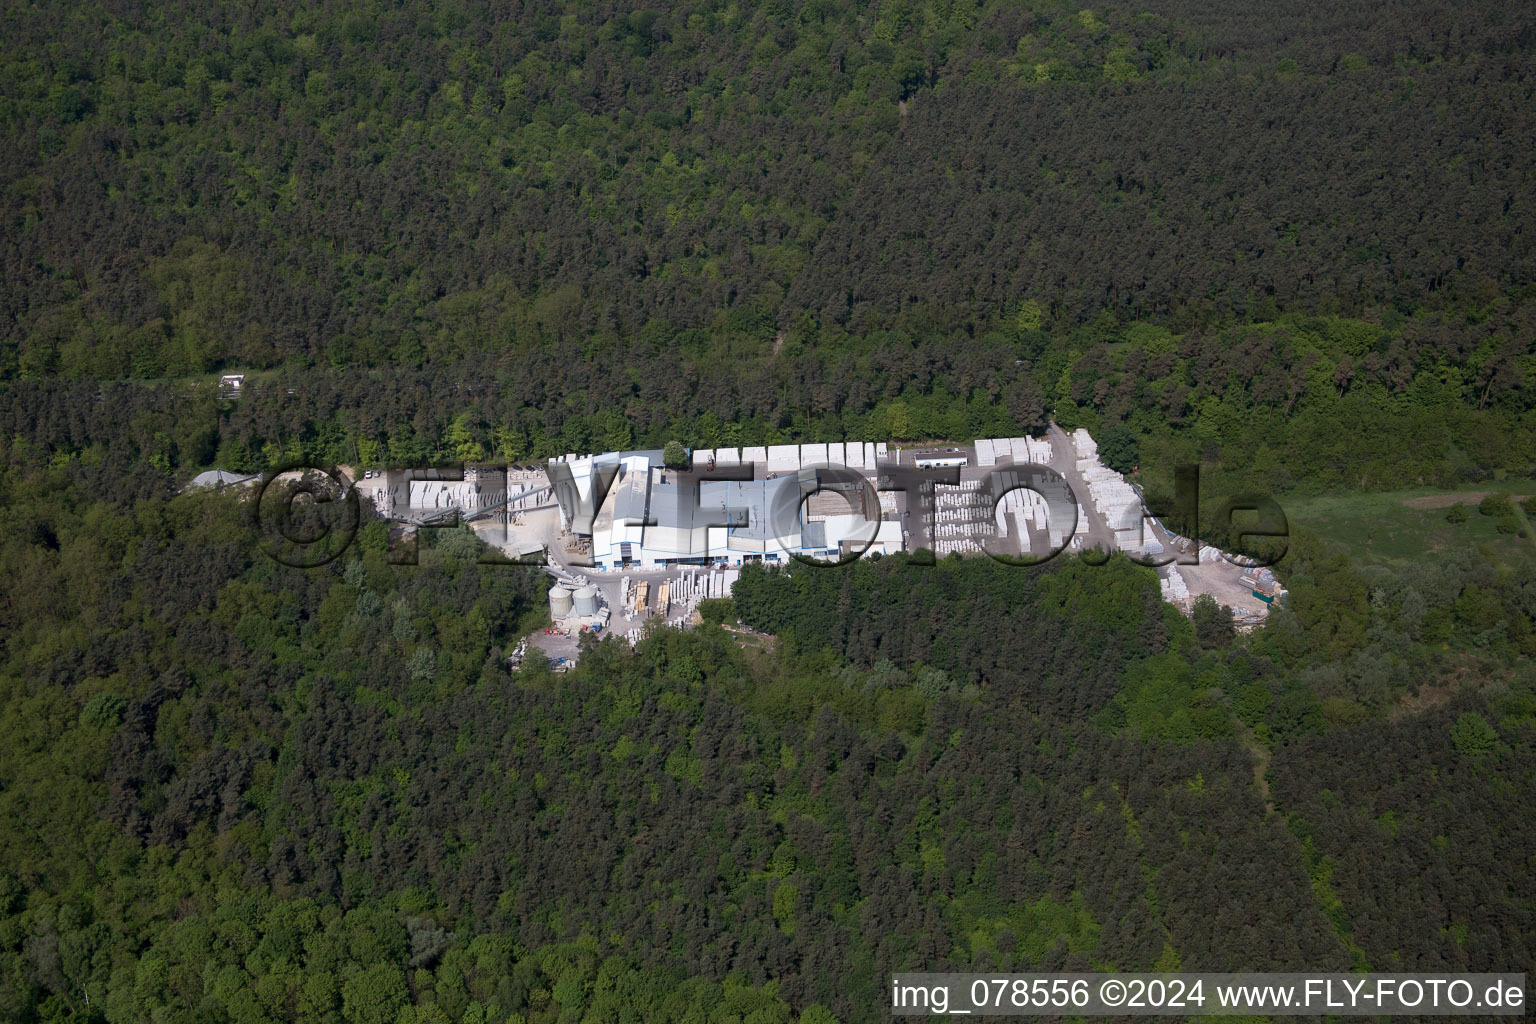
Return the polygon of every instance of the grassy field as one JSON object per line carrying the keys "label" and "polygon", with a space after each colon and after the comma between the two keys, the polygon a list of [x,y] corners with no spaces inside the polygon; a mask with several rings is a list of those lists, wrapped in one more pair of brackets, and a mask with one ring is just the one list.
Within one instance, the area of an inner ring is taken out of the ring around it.
{"label": "grassy field", "polygon": [[[1400,491],[1282,498],[1278,499],[1292,523],[1341,546],[1362,563],[1386,564],[1439,555],[1475,545],[1504,564],[1518,564],[1536,557],[1536,532],[1518,504],[1520,497],[1536,494],[1536,481],[1513,480],[1472,485],[1454,492],[1419,487]],[[1516,512],[1526,536],[1498,533],[1495,518],[1479,514],[1477,506],[1483,495],[1498,491],[1516,498]],[[1449,509],[1460,500],[1467,514],[1466,521],[1455,525],[1446,520]]]}

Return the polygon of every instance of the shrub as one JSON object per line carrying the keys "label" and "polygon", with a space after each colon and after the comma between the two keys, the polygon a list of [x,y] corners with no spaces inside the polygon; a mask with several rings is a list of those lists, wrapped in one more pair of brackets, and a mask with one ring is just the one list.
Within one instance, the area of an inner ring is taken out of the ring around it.
{"label": "shrub", "polygon": [[1500,493],[1492,493],[1483,498],[1479,505],[1479,512],[1483,515],[1493,517],[1500,517],[1512,513],[1511,503],[1508,495]]}

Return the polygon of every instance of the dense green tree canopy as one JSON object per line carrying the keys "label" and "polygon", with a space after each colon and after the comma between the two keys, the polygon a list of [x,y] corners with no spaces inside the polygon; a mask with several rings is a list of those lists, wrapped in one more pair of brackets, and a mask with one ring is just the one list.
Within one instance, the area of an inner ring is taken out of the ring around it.
{"label": "dense green tree canopy", "polygon": [[[1536,594],[1530,549],[1536,469],[1536,322],[1531,10],[1518,0],[1082,6],[1051,0],[688,2],[650,10],[582,2],[133,5],[46,0],[0,9],[0,850],[0,1018],[9,1021],[680,1022],[806,1024],[880,1019],[895,970],[1522,970],[1535,975]],[[1145,567],[1062,558],[1039,568],[896,555],[843,568],[750,569],[698,628],[585,644],[573,673],[507,667],[516,640],[545,623],[542,576],[483,564],[467,531],[439,536],[414,568],[390,563],[386,524],[367,521],[343,559],[305,571],[266,558],[238,493],[177,492],[197,469],[535,460],[569,452],[841,440],[964,440],[1039,431],[1050,419],[1094,432],[1106,460],[1164,503],[1177,465],[1201,467],[1203,516],[1238,492],[1362,504],[1402,486],[1463,487],[1465,504],[1429,506],[1405,554],[1371,557],[1374,518],[1352,537],[1324,515],[1296,520],[1279,574],[1290,591],[1260,630],[1238,635],[1220,607],[1179,616]]]}

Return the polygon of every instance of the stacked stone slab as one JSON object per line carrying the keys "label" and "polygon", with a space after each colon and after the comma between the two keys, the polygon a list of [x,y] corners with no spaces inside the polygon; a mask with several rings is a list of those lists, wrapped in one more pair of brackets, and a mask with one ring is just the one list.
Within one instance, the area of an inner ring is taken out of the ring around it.
{"label": "stacked stone slab", "polygon": [[1189,600],[1190,593],[1184,580],[1178,569],[1170,567],[1167,571],[1167,575],[1160,578],[1160,587],[1163,599],[1172,603],[1176,603]]}
{"label": "stacked stone slab", "polygon": [[1080,428],[1072,436],[1076,468],[1088,487],[1088,497],[1095,510],[1103,517],[1114,534],[1116,547],[1121,550],[1141,553],[1146,548],[1140,495],[1120,475],[1099,461],[1096,444],[1087,431]]}

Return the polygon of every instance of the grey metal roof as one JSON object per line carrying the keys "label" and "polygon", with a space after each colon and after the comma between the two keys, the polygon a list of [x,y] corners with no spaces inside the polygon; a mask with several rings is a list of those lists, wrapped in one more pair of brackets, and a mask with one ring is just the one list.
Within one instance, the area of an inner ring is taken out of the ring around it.
{"label": "grey metal roof", "polygon": [[[668,545],[676,543],[686,548],[699,540],[689,535],[707,526],[727,528],[727,545],[742,550],[763,550],[776,536],[791,544],[798,537],[803,550],[821,550],[827,548],[826,529],[822,523],[801,523],[800,514],[803,495],[816,487],[816,474],[795,472],[771,478],[746,481],[705,481],[697,489],[652,481],[652,471],[660,464],[662,452],[605,453],[594,458],[594,469],[637,455],[647,456],[652,469],[638,472],[630,470],[614,485],[611,520],[601,514],[598,524],[605,528],[615,521],[631,521],[647,528],[647,546],[652,542],[651,529],[656,531],[655,539]],[[558,472],[550,472],[559,501],[575,507],[574,489],[568,494]],[[676,552],[686,558],[687,550]]]}
{"label": "grey metal roof", "polygon": [[614,497],[614,521],[628,520],[643,523],[647,522],[647,515],[650,503],[650,475],[648,471],[642,472],[627,471],[625,477],[619,482],[617,492]]}
{"label": "grey metal roof", "polygon": [[254,474],[241,474],[216,469],[205,471],[195,476],[191,482],[191,486],[202,487],[215,487],[239,483],[256,478]]}
{"label": "grey metal roof", "polygon": [[691,490],[674,484],[657,483],[651,486],[649,508],[654,526],[687,530],[695,526],[695,513],[699,506]]}
{"label": "grey metal roof", "polygon": [[766,481],[709,481],[701,485],[700,507],[710,510],[711,517],[717,521],[721,519],[720,510],[736,514],[730,518],[738,524],[730,528],[730,534],[741,539],[762,541],[768,538],[765,489]]}

